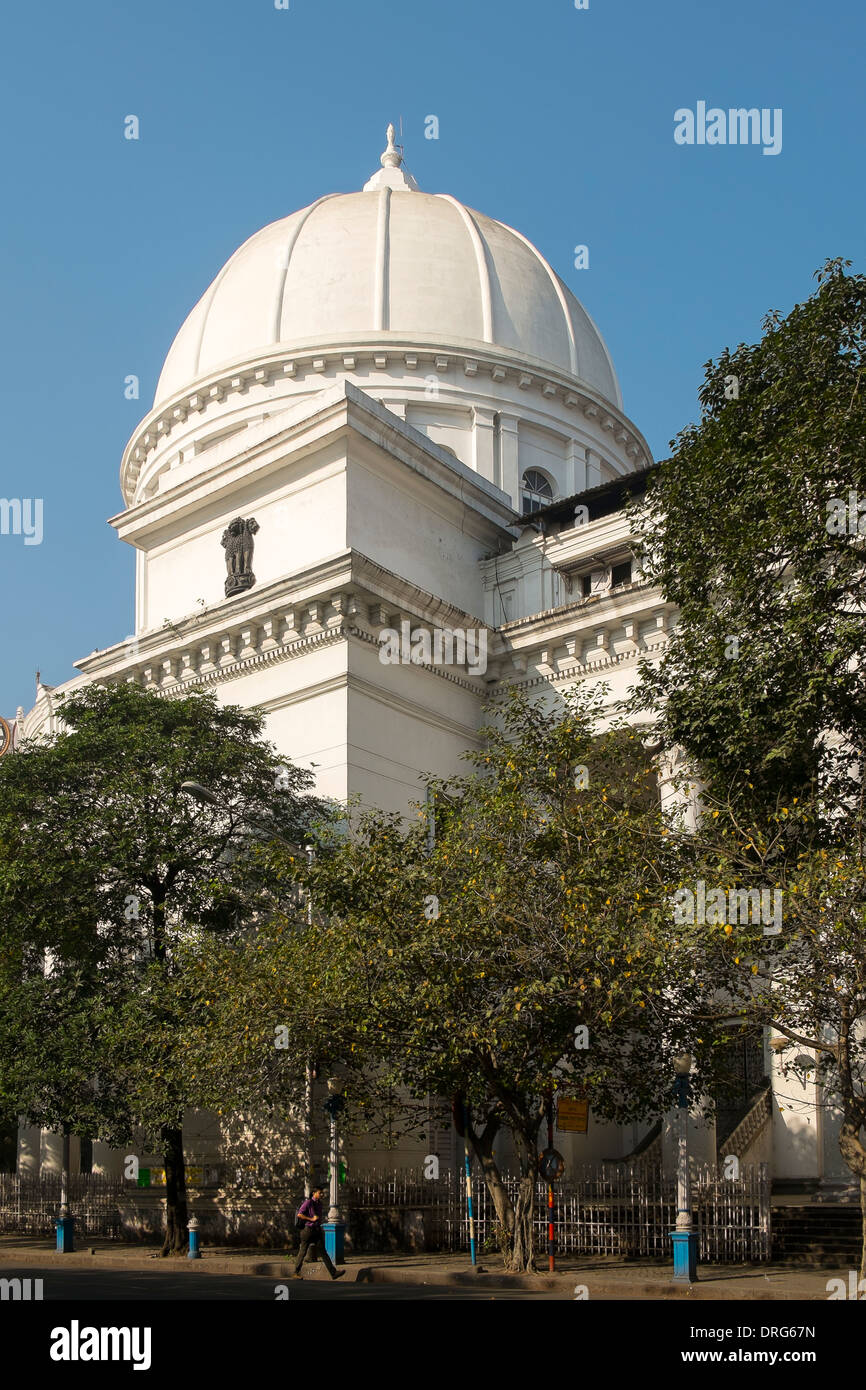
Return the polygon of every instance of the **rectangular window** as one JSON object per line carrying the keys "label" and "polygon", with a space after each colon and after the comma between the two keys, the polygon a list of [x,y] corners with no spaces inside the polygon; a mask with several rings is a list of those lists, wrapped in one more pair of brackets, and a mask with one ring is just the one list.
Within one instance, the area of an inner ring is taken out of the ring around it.
{"label": "rectangular window", "polygon": [[632,571],[631,560],[612,566],[612,587],[615,588],[630,583],[632,578]]}

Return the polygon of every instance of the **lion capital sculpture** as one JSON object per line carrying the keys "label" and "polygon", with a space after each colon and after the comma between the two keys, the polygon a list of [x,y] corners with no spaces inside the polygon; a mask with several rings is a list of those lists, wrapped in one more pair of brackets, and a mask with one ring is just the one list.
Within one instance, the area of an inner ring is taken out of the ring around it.
{"label": "lion capital sculpture", "polygon": [[221,543],[225,550],[227,573],[225,584],[226,598],[253,587],[255,580],[252,565],[254,546],[254,537],[260,528],[254,518],[248,519],[237,517],[229,525],[222,535]]}

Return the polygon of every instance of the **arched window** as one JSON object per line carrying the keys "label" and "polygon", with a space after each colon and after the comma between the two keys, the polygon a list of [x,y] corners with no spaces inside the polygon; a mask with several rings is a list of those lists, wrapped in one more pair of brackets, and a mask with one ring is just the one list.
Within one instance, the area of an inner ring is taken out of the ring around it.
{"label": "arched window", "polygon": [[523,475],[521,492],[522,502],[522,514],[526,515],[548,505],[553,499],[553,488],[551,483],[545,475],[536,469],[528,469]]}

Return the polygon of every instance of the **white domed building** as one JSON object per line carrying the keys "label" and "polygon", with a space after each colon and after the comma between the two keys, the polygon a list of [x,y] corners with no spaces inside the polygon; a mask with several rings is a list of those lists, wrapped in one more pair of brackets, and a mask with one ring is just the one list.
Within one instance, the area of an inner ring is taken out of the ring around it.
{"label": "white domed building", "polygon": [[[132,681],[167,696],[206,684],[227,702],[264,710],[268,735],[291,761],[314,769],[320,793],[403,812],[422,795],[421,772],[451,775],[475,740],[489,694],[509,682],[526,685],[545,698],[577,680],[605,680],[616,698],[633,682],[640,653],[663,645],[676,611],[638,574],[623,506],[627,492],[641,490],[653,460],[641,433],[625,413],[614,365],[596,324],[537,249],[518,232],[444,195],[421,192],[406,171],[391,128],[381,167],[358,192],[328,195],[260,230],[236,250],[187,317],[168,352],[153,403],[123,452],[119,474],[124,508],[110,523],[137,554],[135,634],[76,663],[80,676],[56,691],[40,684],[36,706],[17,720],[19,736],[56,728],[56,696],[85,682]],[[779,1177],[841,1177],[838,1149],[804,1090],[802,1123],[794,1113],[752,1127],[747,1158],[771,1157]],[[587,1136],[556,1135],[567,1160],[627,1156],[644,1137],[644,1128],[591,1125]],[[21,1159],[38,1162],[39,1136],[28,1130]],[[693,1146],[715,1158],[712,1133],[697,1129]],[[394,633],[402,635],[401,660],[380,660]],[[418,1161],[418,1147],[392,1155],[392,1161]]]}
{"label": "white domed building", "polygon": [[[83,681],[130,680],[167,693],[205,682],[231,702],[265,707],[270,735],[294,761],[315,767],[321,792],[341,798],[357,793],[373,805],[403,809],[419,792],[418,770],[452,771],[478,728],[480,702],[498,679],[572,677],[587,655],[593,668],[606,668],[664,629],[666,608],[655,602],[625,628],[623,598],[585,608],[574,568],[594,571],[594,597],[604,589],[595,526],[575,545],[521,528],[520,515],[640,472],[652,462],[645,440],[625,414],[611,357],[591,317],[523,235],[445,196],[419,192],[391,138],[378,171],[359,193],[329,195],[254,234],[227,262],[183,324],[168,353],[153,405],[124,450],[120,473],[124,509],[111,523],[137,553],[135,634],[77,663]],[[414,629],[488,630],[487,669],[381,664],[378,634],[408,621]],[[255,521],[253,584],[226,598],[223,534],[234,518]],[[44,687],[20,732],[29,734],[52,719],[55,693]],[[623,564],[629,558],[621,528],[609,520],[602,527],[605,554],[616,536]],[[577,599],[564,621],[538,623],[536,614]]]}

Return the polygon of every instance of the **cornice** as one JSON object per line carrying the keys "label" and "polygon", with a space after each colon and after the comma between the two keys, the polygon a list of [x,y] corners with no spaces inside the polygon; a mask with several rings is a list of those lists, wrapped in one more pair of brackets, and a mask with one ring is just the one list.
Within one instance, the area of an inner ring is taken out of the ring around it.
{"label": "cornice", "polygon": [[444,347],[424,338],[404,339],[400,335],[384,334],[359,344],[350,340],[311,342],[291,350],[269,351],[204,376],[152,409],[140,423],[124,450],[120,470],[121,489],[126,505],[131,505],[140,475],[150,459],[192,415],[206,421],[210,409],[233,394],[244,394],[254,387],[273,387],[278,381],[311,379],[311,390],[321,390],[327,384],[321,380],[329,372],[383,371],[396,366],[407,373],[444,372],[456,368],[468,379],[489,378],[494,388],[505,382],[549,402],[556,397],[568,408],[581,413],[611,433],[636,470],[652,462],[647,442],[621,409],[583,382],[546,362],[469,341]]}
{"label": "cornice", "polygon": [[[658,606],[673,612],[677,606],[664,600],[660,590],[648,580],[636,580],[629,584],[554,607],[502,624],[498,630],[506,640],[532,634],[555,621],[559,624],[577,618],[602,623],[620,615],[625,610],[630,610],[632,605],[622,600],[633,600],[640,593],[649,595],[654,589]],[[610,605],[611,611],[606,613],[603,605]]]}
{"label": "cornice", "polygon": [[[475,628],[481,620],[423,590],[356,551],[346,551],[301,574],[291,576],[163,628],[134,637],[74,663],[87,679],[106,682],[130,681],[161,694],[181,693],[196,687],[219,685],[352,638],[379,647],[378,632],[406,621],[432,627]],[[415,667],[477,695],[485,693],[485,683],[453,669],[412,663]]]}
{"label": "cornice", "polygon": [[493,687],[491,693],[494,697],[505,692],[510,687],[518,686],[522,689],[531,690],[545,685],[555,687],[598,676],[600,672],[634,668],[642,657],[659,657],[666,646],[666,641],[647,643],[636,650],[608,656],[587,664],[575,658],[569,658],[559,666],[550,667],[531,676],[526,676],[518,669],[516,674],[503,674]]}
{"label": "cornice", "polygon": [[[75,663],[82,674],[69,684],[70,689],[85,680],[110,683],[128,680],[169,699],[197,688],[213,688],[350,641],[378,648],[380,631],[406,620],[433,628],[478,626],[478,620],[401,578],[360,553],[348,551],[300,575],[292,576],[205,613],[193,615],[181,624],[143,635]],[[490,630],[489,668],[484,678],[473,678],[461,669],[412,664],[413,668],[483,701],[515,685],[530,690],[556,688],[636,668],[641,657],[659,660],[665,648],[672,606],[655,597],[649,584],[631,586],[641,590],[642,605],[612,608],[606,595],[551,610]],[[325,691],[349,687],[399,711],[411,710],[463,737],[470,727],[424,703],[347,669],[255,702],[267,712]],[[637,623],[644,611],[655,612],[659,635],[636,640]],[[609,637],[624,625],[632,648],[618,653],[609,650]],[[592,660],[582,660],[575,654],[594,631],[602,639]],[[515,630],[529,641],[514,647]]]}
{"label": "cornice", "polygon": [[130,539],[200,507],[232,494],[240,484],[286,466],[285,448],[292,448],[294,458],[303,456],[350,431],[375,443],[387,440],[389,451],[415,473],[436,483],[452,497],[471,506],[485,524],[492,524],[499,533],[514,537],[512,501],[494,485],[345,378],[312,399],[299,400],[261,426],[242,448],[240,432],[237,451],[167,489],[132,505],[109,521],[123,539]]}

